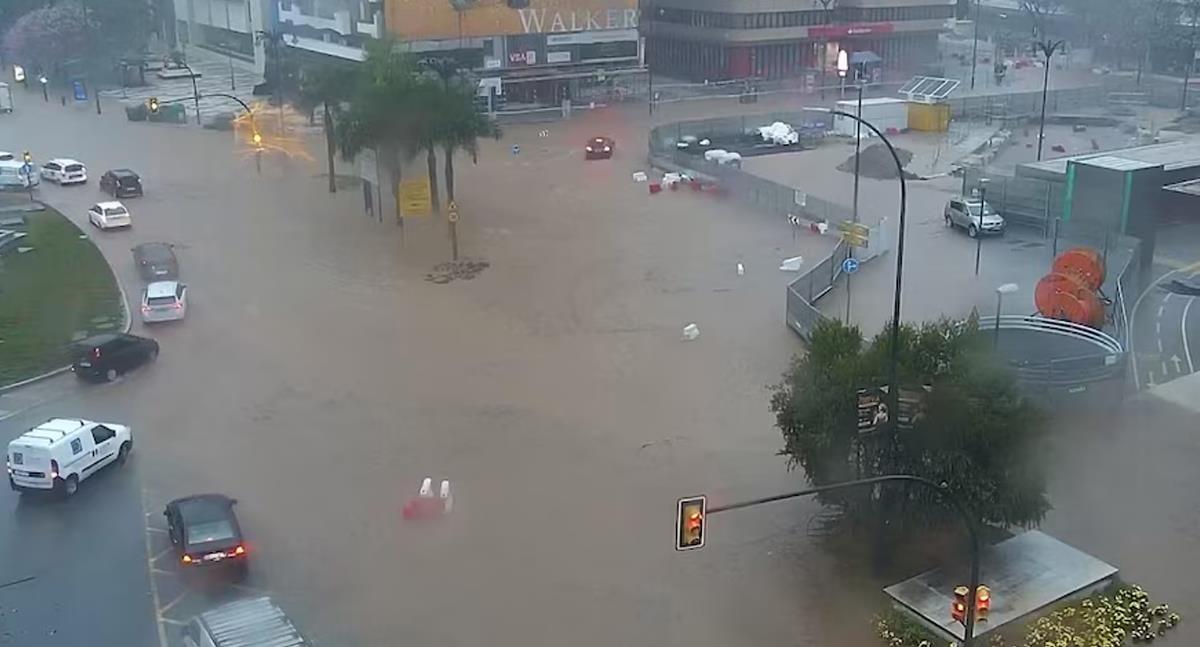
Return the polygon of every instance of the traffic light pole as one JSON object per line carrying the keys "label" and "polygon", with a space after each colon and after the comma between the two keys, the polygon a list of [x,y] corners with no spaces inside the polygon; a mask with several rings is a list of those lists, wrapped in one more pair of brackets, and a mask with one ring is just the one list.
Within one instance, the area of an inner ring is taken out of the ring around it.
{"label": "traffic light pole", "polygon": [[832,484],[766,497],[716,506],[708,507],[705,514],[712,514],[745,508],[779,501],[889,482],[904,482],[915,483],[934,490],[952,505],[961,517],[968,531],[970,570],[970,589],[964,627],[963,647],[971,647],[974,641],[974,631],[976,600],[980,577],[980,547],[975,518],[964,501],[955,495],[945,486],[924,478],[910,475],[886,475]]}

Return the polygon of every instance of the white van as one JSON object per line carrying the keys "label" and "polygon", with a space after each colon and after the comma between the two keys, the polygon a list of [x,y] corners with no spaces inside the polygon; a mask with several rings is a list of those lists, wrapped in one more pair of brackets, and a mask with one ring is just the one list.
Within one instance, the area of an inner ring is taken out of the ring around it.
{"label": "white van", "polygon": [[0,189],[5,188],[29,188],[30,184],[37,187],[40,183],[40,175],[36,169],[29,175],[22,172],[24,163],[17,160],[0,160]]}
{"label": "white van", "polygon": [[55,491],[67,497],[76,493],[79,483],[93,475],[110,463],[124,464],[134,444],[129,426],[110,423],[101,423],[78,419],[55,419],[49,420],[26,432],[9,443],[6,464],[10,485],[14,491]]}
{"label": "white van", "polygon": [[230,602],[200,614],[183,627],[182,647],[311,647],[312,643],[304,638],[281,609],[268,596]]}

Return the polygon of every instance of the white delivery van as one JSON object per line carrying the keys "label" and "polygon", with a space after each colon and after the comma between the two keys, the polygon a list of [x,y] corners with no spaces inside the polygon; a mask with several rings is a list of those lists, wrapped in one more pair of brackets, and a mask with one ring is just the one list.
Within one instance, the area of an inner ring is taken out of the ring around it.
{"label": "white delivery van", "polygon": [[132,432],[128,426],[110,423],[101,423],[78,419],[56,419],[48,420],[23,434],[9,443],[6,464],[10,485],[15,491],[54,491],[68,497],[75,493],[80,483],[111,463],[124,464],[133,445]]}
{"label": "white delivery van", "polygon": [[40,184],[40,175],[35,168],[31,174],[27,174],[23,172],[24,163],[16,160],[0,160],[0,188],[29,188],[30,185],[37,186]]}

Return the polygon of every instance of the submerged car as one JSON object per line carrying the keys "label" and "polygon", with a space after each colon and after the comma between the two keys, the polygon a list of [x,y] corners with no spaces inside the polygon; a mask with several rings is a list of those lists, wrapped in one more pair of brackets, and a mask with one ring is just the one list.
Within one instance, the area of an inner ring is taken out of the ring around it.
{"label": "submerged car", "polygon": [[611,158],[615,149],[615,142],[612,138],[601,136],[590,138],[585,146],[585,159],[606,159]]}
{"label": "submerged car", "polygon": [[178,554],[181,565],[189,568],[221,566],[232,566],[241,576],[247,569],[248,552],[234,510],[237,500],[220,494],[200,494],[176,499],[168,503],[163,513],[167,521],[169,538]]}
{"label": "submerged car", "polygon": [[173,280],[179,277],[179,265],[171,244],[160,242],[146,242],[132,248],[133,258],[142,279],[146,281]]}

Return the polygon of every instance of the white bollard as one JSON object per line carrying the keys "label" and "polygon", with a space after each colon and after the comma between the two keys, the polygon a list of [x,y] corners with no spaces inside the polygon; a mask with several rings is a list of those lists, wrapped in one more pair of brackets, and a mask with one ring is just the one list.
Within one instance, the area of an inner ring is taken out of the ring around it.
{"label": "white bollard", "polygon": [[430,498],[433,496],[432,483],[432,477],[426,477],[423,481],[421,487],[420,485],[418,496],[425,498]]}
{"label": "white bollard", "polygon": [[453,505],[453,497],[451,493],[450,484],[449,480],[442,480],[440,487],[440,497],[443,503],[443,512],[448,514],[451,510]]}
{"label": "white bollard", "polygon": [[737,275],[740,276],[744,276],[745,271],[744,266],[743,264],[739,262],[736,267]]}

